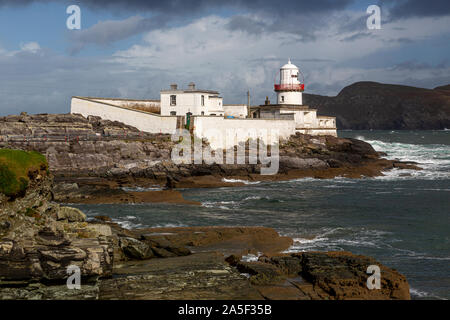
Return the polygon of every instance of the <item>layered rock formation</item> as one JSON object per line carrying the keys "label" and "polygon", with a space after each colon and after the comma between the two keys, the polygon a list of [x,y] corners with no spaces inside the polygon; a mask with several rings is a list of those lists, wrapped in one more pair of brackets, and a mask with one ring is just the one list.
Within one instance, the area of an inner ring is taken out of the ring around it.
{"label": "layered rock formation", "polygon": [[30,171],[29,183],[23,195],[12,198],[0,193],[0,283],[4,285],[10,283],[18,285],[38,281],[64,281],[67,277],[67,266],[72,265],[79,267],[83,278],[94,278],[111,275],[112,267],[112,244],[108,236],[112,235],[109,226],[98,227],[85,222],[86,216],[76,208],[64,207],[52,202],[52,179],[44,169],[37,174]]}
{"label": "layered rock formation", "polygon": [[212,187],[243,184],[226,182],[223,178],[232,178],[244,180],[284,180],[302,177],[330,178],[337,176],[359,177],[381,175],[382,171],[397,167],[418,168],[412,165],[383,159],[370,145],[362,141],[323,136],[296,135],[280,143],[279,173],[271,176],[260,176],[261,164],[175,164],[170,157],[174,143],[169,135],[147,134],[136,129],[118,122],[104,121],[97,117],[85,118],[79,115],[23,115],[0,118],[0,146],[41,152],[47,157],[51,172],[55,175],[58,186],[55,190],[58,201],[85,202],[90,198],[101,197],[102,202],[109,202],[106,198],[115,199],[124,199],[119,202],[140,202],[138,195],[131,195],[121,189],[127,186],[141,186],[146,187],[156,185],[172,188],[181,187]]}
{"label": "layered rock formation", "polygon": [[443,129],[450,128],[450,85],[442,86],[431,90],[413,87],[372,82],[358,82],[344,88],[336,97],[331,97],[308,94],[304,94],[304,103],[318,110],[319,114],[325,114],[337,117],[337,128],[342,129],[365,130],[373,129],[388,130],[404,129],[415,130]]}
{"label": "layered rock formation", "polygon": [[[343,253],[300,253],[280,256],[279,252],[288,249],[292,244],[292,239],[280,236],[274,229],[259,227],[216,227],[158,228],[127,230],[114,223],[108,217],[102,216],[88,222],[84,213],[77,209],[58,205],[52,201],[52,178],[44,164],[38,172],[29,171],[29,182],[24,192],[13,197],[0,193],[0,299],[340,299],[409,299],[408,284],[403,276],[370,258]],[[375,291],[368,290],[365,283],[367,266],[372,264],[380,265],[382,272],[382,289]],[[69,265],[78,267],[82,277],[81,288],[77,290],[66,287]],[[251,253],[261,255],[258,262],[241,261],[241,256]]]}
{"label": "layered rock formation", "polygon": [[[409,286],[404,276],[392,269],[385,267],[375,260],[369,257],[354,255],[347,252],[303,252],[286,255],[278,255],[270,257],[260,257],[258,262],[234,262],[238,270],[249,274],[251,282],[261,295],[267,299],[318,300],[326,299],[349,300],[355,299],[362,300],[395,299],[410,300]],[[367,285],[368,274],[366,272],[369,265],[378,265],[381,270],[381,289],[369,289]]]}

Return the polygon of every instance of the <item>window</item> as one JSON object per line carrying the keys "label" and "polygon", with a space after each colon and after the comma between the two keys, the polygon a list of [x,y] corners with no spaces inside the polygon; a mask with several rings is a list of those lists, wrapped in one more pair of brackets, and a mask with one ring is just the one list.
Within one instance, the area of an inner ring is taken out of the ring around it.
{"label": "window", "polygon": [[204,106],[205,104],[205,98],[203,94],[201,97],[201,106]]}
{"label": "window", "polygon": [[176,106],[176,95],[171,95],[170,98],[170,105],[172,106]]}
{"label": "window", "polygon": [[171,111],[170,114],[172,116],[176,116],[176,111]]}
{"label": "window", "polygon": [[204,115],[204,111],[203,112],[202,110],[201,115]]}
{"label": "window", "polygon": [[285,101],[284,96],[281,96],[281,102],[284,102]]}

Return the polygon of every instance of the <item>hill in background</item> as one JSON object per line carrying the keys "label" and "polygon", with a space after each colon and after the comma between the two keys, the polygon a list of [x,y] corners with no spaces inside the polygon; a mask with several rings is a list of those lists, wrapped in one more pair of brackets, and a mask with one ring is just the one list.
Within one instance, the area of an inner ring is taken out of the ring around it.
{"label": "hill in background", "polygon": [[344,88],[337,96],[332,97],[309,94],[304,94],[304,104],[317,109],[320,115],[336,116],[338,129],[366,130],[371,129],[389,130],[400,129],[441,129],[450,128],[450,85],[441,86],[434,89],[428,89],[399,85],[385,84],[373,82],[358,82]]}

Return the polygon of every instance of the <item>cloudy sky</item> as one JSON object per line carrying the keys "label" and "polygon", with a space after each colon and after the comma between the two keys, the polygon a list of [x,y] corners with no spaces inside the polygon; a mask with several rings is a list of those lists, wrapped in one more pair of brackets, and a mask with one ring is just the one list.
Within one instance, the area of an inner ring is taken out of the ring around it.
{"label": "cloudy sky", "polygon": [[[345,86],[357,81],[367,80],[432,88],[436,86],[450,83],[450,0],[373,0],[369,1],[343,0],[232,0],[226,1],[204,0],[170,0],[160,1],[114,0],[0,0],[0,115],[15,114],[25,111],[32,113],[67,113],[70,108],[70,97],[74,95],[137,98],[159,98],[159,91],[173,82],[184,88],[192,80],[201,88],[219,90],[224,98],[224,103],[246,103],[246,91],[251,90],[253,104],[263,103],[265,95],[274,98],[273,83],[279,68],[289,58],[300,68],[305,77],[306,93],[335,95]],[[70,30],[66,28],[67,6],[77,4],[81,10],[81,30]],[[368,6],[373,4],[381,6],[381,30],[368,30],[366,23]]]}

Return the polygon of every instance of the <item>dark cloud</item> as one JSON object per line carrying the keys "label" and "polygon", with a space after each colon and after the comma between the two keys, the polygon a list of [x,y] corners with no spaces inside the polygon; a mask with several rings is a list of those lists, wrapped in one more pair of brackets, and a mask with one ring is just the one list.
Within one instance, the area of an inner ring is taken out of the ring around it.
{"label": "dark cloud", "polygon": [[362,39],[370,37],[375,37],[377,36],[370,32],[359,32],[349,36],[348,36],[340,40],[340,41],[345,42],[351,42],[353,41]]}
{"label": "dark cloud", "polygon": [[[247,9],[254,12],[267,10],[272,11],[271,14],[283,14],[290,13],[294,10],[300,10],[306,13],[329,11],[333,10],[342,9],[351,4],[355,0],[280,0],[276,1],[266,0],[230,0],[226,1],[220,0],[168,0],[164,1],[158,0],[153,1],[131,0],[72,0],[66,2],[68,3],[88,6],[92,8],[105,9],[118,9],[130,11],[141,10],[162,12],[166,14],[183,14],[197,12],[200,10],[219,8],[230,8]],[[0,6],[11,5],[26,5],[35,2],[49,2],[58,0],[0,0]]]}
{"label": "dark cloud", "polygon": [[237,30],[245,31],[251,34],[260,34],[264,32],[268,29],[270,25],[266,22],[258,20],[252,17],[237,15],[232,17],[227,25],[227,28],[232,31]]}
{"label": "dark cloud", "polygon": [[150,18],[145,18],[138,16],[133,16],[124,20],[106,21],[102,21],[87,29],[77,30],[69,32],[69,37],[72,43],[70,50],[71,54],[77,53],[87,45],[92,44],[105,46],[143,32],[164,27],[167,21],[160,17]]}
{"label": "dark cloud", "polygon": [[390,19],[394,20],[398,19],[414,17],[436,17],[450,15],[450,0],[398,0],[394,1],[390,0],[385,0],[381,2],[382,5],[386,5],[389,9],[389,13]]}

